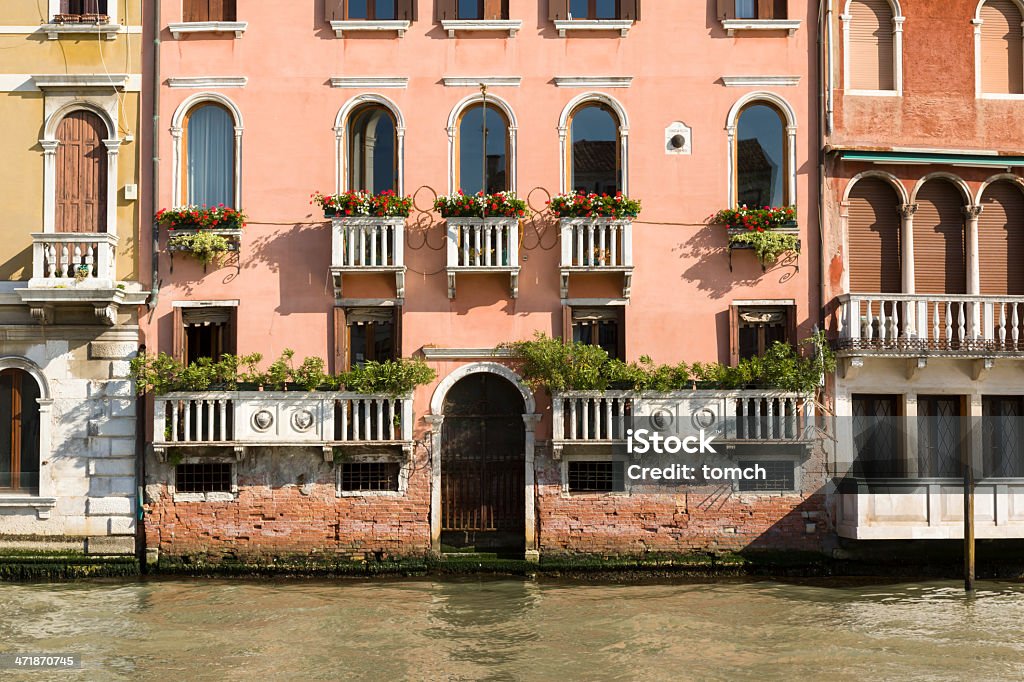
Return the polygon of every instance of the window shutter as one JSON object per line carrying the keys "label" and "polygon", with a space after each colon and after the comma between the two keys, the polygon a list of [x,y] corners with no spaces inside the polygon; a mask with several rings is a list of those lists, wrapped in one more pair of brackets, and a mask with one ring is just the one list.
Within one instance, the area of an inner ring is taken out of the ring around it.
{"label": "window shutter", "polygon": [[346,0],[325,0],[325,22],[345,20],[345,4]]}
{"label": "window shutter", "polygon": [[185,329],[183,319],[183,308],[179,306],[172,307],[172,356],[180,362],[184,363],[185,359]]}
{"label": "window shutter", "polygon": [[339,307],[334,308],[333,330],[334,338],[334,356],[333,371],[335,375],[348,370],[348,337],[346,321],[346,312],[345,308]]}
{"label": "window shutter", "polygon": [[393,336],[394,354],[395,358],[400,358],[404,357],[402,345],[402,306],[394,306],[393,331]]}
{"label": "window shutter", "polygon": [[238,307],[232,307],[230,310],[230,316],[226,325],[224,325],[222,337],[223,344],[222,353],[238,356],[237,339],[238,313]]}
{"label": "window shutter", "polygon": [[918,209],[914,217],[915,292],[926,294],[966,294],[966,271],[963,205],[963,200],[958,189],[951,183],[939,180],[926,182],[918,194]]}
{"label": "window shutter", "polygon": [[106,134],[106,126],[96,114],[81,110],[71,112],[60,121],[57,129],[58,147],[56,161],[56,232],[104,232],[106,223],[107,153],[102,141]]}
{"label": "window shutter", "polygon": [[735,305],[730,305],[729,310],[729,362],[730,366],[734,366],[738,365],[739,359],[739,308]]}
{"label": "window shutter", "polygon": [[774,0],[773,18],[782,20],[788,18],[787,0]]}
{"label": "window shutter", "polygon": [[508,18],[507,7],[507,0],[484,0],[484,11],[483,18],[486,20],[498,20]]}
{"label": "window shutter", "polygon": [[735,19],[736,15],[736,0],[717,0],[717,18],[720,20]]}
{"label": "window shutter", "polygon": [[774,15],[775,0],[757,0],[757,19],[762,20],[768,20],[776,18]]}
{"label": "window shutter", "polygon": [[982,8],[981,14],[982,24],[982,46],[981,59],[982,91],[986,93],[1005,94],[1024,94],[1024,38],[1022,38],[1022,15],[1016,4],[1011,0],[989,0]]}
{"label": "window shutter", "polygon": [[568,18],[568,0],[548,0],[549,8],[549,20],[553,21],[558,20],[564,20]]}
{"label": "window shutter", "polygon": [[[237,21],[236,0],[219,0],[219,4],[222,4],[218,15],[221,21]],[[217,2],[218,0],[211,0],[211,2]]]}
{"label": "window shutter", "polygon": [[[418,0],[398,0],[396,8],[396,16],[400,19],[411,21],[417,21],[417,8]],[[331,2],[331,0],[326,1]]]}
{"label": "window shutter", "polygon": [[856,183],[849,193],[848,232],[848,255],[850,286],[851,293],[900,293],[902,289],[899,198],[894,189],[886,182],[878,178],[864,178]]}
{"label": "window shutter", "polygon": [[458,18],[457,11],[457,0],[435,0],[436,21],[447,20],[453,20]]}
{"label": "window shutter", "polygon": [[846,86],[851,89],[864,90],[895,90],[894,70],[893,15],[888,0],[853,0],[850,5],[850,34],[848,48],[850,52],[850,83]]}
{"label": "window shutter", "polygon": [[979,218],[979,241],[980,281],[981,293],[985,295],[1018,296],[1024,295],[1024,269],[1018,265],[1024,261],[1024,243],[1020,236],[1020,221],[1024,213],[1024,194],[1012,182],[1000,181],[987,186],[981,201],[983,210]]}
{"label": "window shutter", "polygon": [[573,340],[573,311],[572,306],[563,305],[562,322],[562,335],[563,343],[571,343]]}
{"label": "window shutter", "polygon": [[620,19],[638,21],[640,18],[640,0],[620,0]]}
{"label": "window shutter", "polygon": [[796,314],[797,310],[795,306],[785,306],[786,320],[786,342],[798,348],[797,331],[797,323]]}
{"label": "window shutter", "polygon": [[616,312],[617,324],[618,328],[617,333],[617,349],[618,359],[626,361],[626,306],[619,306]]}

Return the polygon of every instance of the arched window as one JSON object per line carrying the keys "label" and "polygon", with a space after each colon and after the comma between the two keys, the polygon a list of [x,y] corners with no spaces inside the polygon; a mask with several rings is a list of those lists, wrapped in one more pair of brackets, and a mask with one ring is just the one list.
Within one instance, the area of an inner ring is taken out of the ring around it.
{"label": "arched window", "polygon": [[222,105],[211,102],[204,102],[191,109],[185,118],[184,131],[184,158],[183,169],[184,203],[188,205],[198,205],[215,206],[221,204],[234,207],[235,199],[235,122],[230,112]]}
{"label": "arched window", "polygon": [[981,21],[980,32],[980,79],[982,92],[988,94],[1024,94],[1024,35],[1022,27],[1022,14],[1018,5],[1011,0],[988,0],[980,9],[979,17]]}
{"label": "arched window", "polygon": [[848,5],[847,18],[847,88],[851,90],[876,91],[897,91],[896,76],[897,28],[893,7],[888,0],[851,0]]}
{"label": "arched window", "polygon": [[30,491],[39,489],[39,462],[40,425],[38,400],[40,396],[39,386],[31,375],[20,369],[11,368],[0,371],[0,489]]}
{"label": "arched window", "polygon": [[481,191],[492,193],[511,189],[511,162],[509,124],[504,114],[494,106],[477,103],[463,111],[458,124],[458,139],[456,187],[469,195]]}
{"label": "arched window", "polygon": [[755,100],[747,105],[740,111],[736,126],[735,166],[736,172],[735,198],[737,205],[758,206],[781,206],[793,203],[786,179],[789,173],[786,124],[784,117],[776,107],[765,102]]}
{"label": "arched window", "polygon": [[849,194],[848,236],[849,287],[851,293],[900,293],[902,289],[902,266],[900,234],[901,219],[898,212],[900,198],[893,186],[879,177],[866,177],[856,182]]}
{"label": "arched window", "polygon": [[360,107],[352,113],[346,127],[348,131],[348,189],[353,190],[363,190],[374,193],[379,193],[386,190],[398,191],[398,148],[396,126],[392,113],[384,106],[372,104]]}
{"label": "arched window", "polygon": [[105,232],[107,222],[107,149],[103,142],[107,129],[106,125],[100,117],[91,111],[77,110],[66,115],[57,126],[56,136],[58,140],[56,167],[56,218],[55,229],[59,232]]}
{"label": "arched window", "polygon": [[979,267],[981,293],[985,295],[1024,296],[1024,270],[1021,266],[1024,261],[1024,193],[1018,184],[1008,181],[997,181],[985,188],[981,201],[982,211],[978,221]]}
{"label": "arched window", "polygon": [[940,179],[926,181],[916,195],[917,210],[913,222],[913,243],[915,270],[915,292],[927,294],[967,294],[964,218],[963,212],[964,198],[960,191],[953,183]]}
{"label": "arched window", "polygon": [[622,158],[620,140],[620,123],[615,113],[606,104],[595,102],[586,102],[572,112],[569,126],[570,144],[567,152],[568,186],[570,190],[612,194],[622,190]]}

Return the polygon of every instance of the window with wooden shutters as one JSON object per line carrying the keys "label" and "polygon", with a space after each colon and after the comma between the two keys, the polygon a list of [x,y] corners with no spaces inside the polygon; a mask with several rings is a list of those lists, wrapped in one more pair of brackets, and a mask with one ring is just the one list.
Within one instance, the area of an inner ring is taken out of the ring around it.
{"label": "window with wooden shutters", "polygon": [[981,78],[982,92],[989,94],[1024,94],[1024,35],[1022,25],[1022,14],[1017,4],[1011,0],[987,0],[980,10],[981,28]]}
{"label": "window with wooden shutters", "polygon": [[103,142],[107,132],[106,125],[99,116],[89,111],[79,110],[70,113],[63,118],[57,128],[58,143],[56,166],[56,232],[105,232],[107,219],[107,149]]}
{"label": "window with wooden shutters", "polygon": [[898,211],[900,199],[894,187],[881,178],[869,177],[857,182],[849,193],[848,228],[848,256],[851,293],[900,293],[902,289],[901,249],[900,234],[901,219]]}
{"label": "window with wooden shutters", "polygon": [[852,90],[881,91],[896,90],[895,79],[895,67],[893,9],[888,0],[852,0],[849,6],[849,40],[847,45],[849,70],[847,88]]}
{"label": "window with wooden shutters", "polygon": [[446,7],[444,13],[448,15],[440,18],[454,18],[464,20],[500,20],[509,18],[508,7],[508,0],[454,0],[455,17],[450,15],[451,9]]}
{"label": "window with wooden shutters", "polygon": [[776,342],[795,343],[796,328],[795,319],[795,308],[791,305],[734,305],[730,307],[731,361],[734,366],[740,360],[762,355]]}
{"label": "window with wooden shutters", "polygon": [[201,358],[209,358],[216,362],[225,354],[237,355],[237,322],[236,318],[237,308],[233,306],[203,306],[174,306],[175,314],[172,324],[181,328],[175,336],[176,343],[175,354],[178,359],[186,363],[192,363]]}
{"label": "window with wooden shutters", "polygon": [[108,15],[108,0],[61,0],[59,8],[60,14],[60,18],[64,21],[74,21],[78,20],[87,21],[98,20],[104,18]]}
{"label": "window with wooden shutters", "polygon": [[415,0],[326,0],[328,9],[328,21],[335,20],[359,20],[376,21],[401,20],[411,20],[415,5]]}
{"label": "window with wooden shutters", "polygon": [[398,358],[401,354],[401,308],[397,306],[381,306],[365,308],[335,308],[335,372],[347,371],[356,366],[361,366],[370,361],[381,362]]}
{"label": "window with wooden shutters", "polygon": [[1024,194],[1017,184],[1006,181],[999,181],[990,185],[985,189],[981,199],[982,211],[978,222],[979,268],[981,295],[1024,296]]}
{"label": "window with wooden shutters", "polygon": [[571,307],[568,312],[571,317],[571,333],[573,341],[598,346],[605,350],[611,358],[624,359],[625,338],[624,315],[624,306],[606,306],[604,307]]}
{"label": "window with wooden shutters", "polygon": [[640,19],[640,0],[548,0],[549,17],[550,21],[560,21],[569,19],[578,20],[631,20],[636,21]]}
{"label": "window with wooden shutters", "polygon": [[963,205],[963,197],[956,186],[943,180],[933,180],[926,183],[918,193],[916,201],[918,208],[913,221],[914,239],[915,292],[925,294],[933,293],[966,294],[966,266]]}
{"label": "window with wooden shutters", "polygon": [[32,376],[20,369],[6,369],[0,372],[0,489],[31,491],[37,490],[39,481],[39,388]]}
{"label": "window with wooden shutters", "polygon": [[720,18],[737,19],[775,20],[787,18],[787,0],[727,0],[728,7],[724,12],[727,16],[721,16],[723,10],[721,1],[719,5]]}
{"label": "window with wooden shutters", "polygon": [[183,0],[183,22],[198,22],[219,21],[232,22],[237,20],[236,0]]}

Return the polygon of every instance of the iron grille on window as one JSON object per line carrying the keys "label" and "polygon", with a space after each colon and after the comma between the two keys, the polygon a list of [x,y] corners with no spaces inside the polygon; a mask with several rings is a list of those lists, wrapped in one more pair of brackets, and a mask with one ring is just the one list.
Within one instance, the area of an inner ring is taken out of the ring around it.
{"label": "iron grille on window", "polygon": [[612,492],[624,490],[623,471],[623,461],[569,461],[568,466],[568,484],[570,492]]}
{"label": "iron grille on window", "polygon": [[759,466],[766,471],[766,479],[739,479],[739,490],[752,492],[761,491],[795,491],[795,465],[793,461],[755,461],[739,461],[738,466],[743,469]]}
{"label": "iron grille on window", "polygon": [[175,478],[175,486],[176,492],[187,493],[231,492],[231,463],[212,463],[190,463],[180,464],[176,467]]}
{"label": "iron grille on window", "polygon": [[396,462],[348,462],[341,465],[341,491],[398,491],[400,464]]}

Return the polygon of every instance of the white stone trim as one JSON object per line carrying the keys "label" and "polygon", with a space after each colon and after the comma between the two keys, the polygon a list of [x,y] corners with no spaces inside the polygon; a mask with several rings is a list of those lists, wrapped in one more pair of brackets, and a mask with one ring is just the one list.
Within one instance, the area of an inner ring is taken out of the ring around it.
{"label": "white stone trim", "polygon": [[[999,100],[1024,100],[1024,94],[983,93],[982,54],[982,27],[984,22],[981,16],[981,11],[988,0],[980,0],[976,8],[975,14],[972,20],[974,39],[974,58],[975,88],[976,98]],[[1024,16],[1024,2],[1020,0],[1012,0],[1019,10]],[[1024,34],[1024,24],[1022,24],[1022,34]]]}
{"label": "white stone trim", "polygon": [[559,34],[559,37],[566,38],[568,31],[618,31],[621,37],[626,37],[630,29],[633,25],[633,20],[607,19],[568,19],[566,20],[555,20],[554,25]]}
{"label": "white stone trim", "polygon": [[515,37],[516,33],[522,28],[522,20],[458,20],[460,19],[450,20],[441,20],[442,27],[448,34],[448,38],[455,38],[456,31],[495,31],[502,32],[507,31],[510,38]]}
{"label": "white stone trim", "polygon": [[106,76],[89,75],[84,79],[80,76],[59,74],[47,75],[9,73],[0,75],[0,92],[38,92],[45,88],[55,90],[61,87],[69,88],[94,87],[112,87],[122,91],[133,92],[141,91],[142,78],[141,74],[121,74]]}
{"label": "white stone trim", "polygon": [[629,120],[625,108],[612,96],[596,91],[592,91],[578,95],[569,101],[563,109],[559,117],[558,130],[560,145],[559,161],[560,165],[560,192],[565,193],[569,185],[567,159],[570,118],[575,111],[587,102],[595,102],[603,104],[612,109],[618,119],[619,125],[619,138],[622,175],[622,193],[628,196],[629,188],[629,163],[628,148]]}
{"label": "white stone trim", "polygon": [[[465,97],[454,106],[449,115],[447,124],[449,169],[448,176],[448,194],[456,192],[456,175],[457,161],[455,157],[455,144],[458,133],[459,120],[463,112],[470,107],[483,102],[485,98],[479,93],[475,93]],[[488,106],[493,106],[501,110],[505,117],[508,125],[509,165],[509,190],[515,192],[517,185],[517,135],[518,123],[514,112],[510,105],[502,98],[492,94],[488,94],[486,99]]]}
{"label": "white stone trim", "polygon": [[961,178],[954,174],[942,171],[937,171],[926,175],[919,179],[911,193],[909,203],[916,204],[918,200],[918,195],[923,186],[928,182],[932,180],[944,180],[954,185],[960,192],[965,207],[971,205],[973,195],[967,183]]}
{"label": "white stone trim", "polygon": [[[0,25],[0,35],[28,35],[49,33],[53,27],[58,25],[44,23],[41,25]],[[103,25],[109,32],[119,34],[141,34],[142,30],[141,26],[128,26],[121,24],[109,24]]]}
{"label": "white stone trim", "polygon": [[432,394],[430,405],[432,415],[443,415],[444,400],[448,392],[459,380],[476,373],[490,373],[498,375],[512,383],[520,393],[524,401],[524,409],[526,414],[532,414],[536,412],[536,403],[532,391],[519,375],[505,365],[492,362],[473,362],[456,368],[439,383]]}
{"label": "white stone trim", "polygon": [[515,356],[510,348],[440,348],[424,346],[421,350],[425,359],[430,360],[475,359],[475,360],[495,358],[511,358]]}
{"label": "white stone trim", "polygon": [[231,99],[220,93],[209,91],[205,91],[188,96],[182,101],[173,114],[170,130],[173,140],[173,147],[171,168],[172,174],[171,188],[174,207],[180,207],[185,205],[184,187],[182,181],[182,165],[183,151],[182,147],[184,119],[189,111],[196,106],[205,102],[217,103],[227,108],[234,120],[234,204],[233,209],[242,210],[242,137],[244,129],[244,122],[240,110]]}
{"label": "white stone trim", "polygon": [[555,76],[553,80],[556,87],[581,88],[625,88],[630,87],[634,76]]}
{"label": "white stone trim", "polygon": [[332,88],[376,89],[391,88],[398,88],[402,89],[407,88],[409,79],[408,77],[368,76],[346,76],[342,77],[332,77],[329,82]]}
{"label": "white stone trim", "polygon": [[974,205],[981,205],[981,201],[984,195],[985,190],[993,183],[1003,181],[1008,181],[1018,186],[1018,188],[1024,193],[1024,179],[1012,173],[1000,173],[987,178],[980,186],[974,201]]}
{"label": "white stone trim", "polygon": [[756,91],[743,96],[736,101],[728,114],[726,128],[728,145],[727,168],[727,176],[728,206],[736,206],[736,192],[737,170],[735,166],[738,118],[745,107],[758,102],[764,102],[774,105],[785,117],[786,151],[788,172],[785,178],[787,185],[783,201],[788,205],[797,205],[797,136],[798,126],[795,111],[783,97],[768,91]]}
{"label": "white stone trim", "polygon": [[178,40],[182,35],[212,33],[233,33],[235,38],[241,38],[245,31],[247,30],[248,22],[231,22],[209,21],[207,22],[183,22],[169,23],[168,27],[174,39]]}
{"label": "white stone trim", "polygon": [[176,307],[187,308],[218,307],[239,307],[239,299],[232,299],[230,300],[178,300],[172,301],[172,308]]}
{"label": "white stone trim", "polygon": [[471,87],[475,88],[481,85],[485,85],[489,87],[519,87],[521,81],[521,77],[515,76],[482,76],[478,77],[468,76],[447,76],[442,78],[444,86],[449,87]]}
{"label": "white stone trim", "polygon": [[339,193],[348,190],[347,125],[348,119],[357,108],[369,104],[375,104],[383,107],[391,112],[395,125],[398,186],[396,191],[399,196],[404,195],[404,141],[406,129],[406,121],[399,106],[390,99],[382,95],[371,93],[364,93],[349,99],[341,108],[336,117],[334,126],[336,159],[336,188]]}
{"label": "white stone trim", "polygon": [[[634,485],[626,472],[629,466],[638,462],[625,453],[595,452],[591,453],[580,449],[565,449],[558,461],[560,480],[560,489],[561,497],[565,499],[578,498],[600,498],[629,496]],[[616,491],[569,491],[568,474],[569,465],[570,461],[617,462],[623,462],[623,489]]]}
{"label": "white stone trim", "polygon": [[793,36],[800,26],[802,22],[798,20],[764,19],[760,20],[756,19],[723,19],[721,23],[728,36],[733,37],[736,31],[787,31],[789,36]]}
{"label": "white stone trim", "polygon": [[911,202],[905,186],[896,176],[891,173],[880,170],[868,170],[860,173],[851,178],[847,184],[842,200],[844,203],[849,201],[850,194],[856,183],[863,179],[872,177],[882,179],[892,186],[894,190],[898,193],[900,204],[906,204]]}
{"label": "white stone trim", "polygon": [[333,20],[329,22],[337,38],[343,38],[345,32],[396,32],[399,38],[403,37],[412,23],[406,20]]}
{"label": "white stone trim", "polygon": [[171,77],[167,79],[167,86],[171,88],[243,88],[247,85],[248,79],[246,76],[200,76],[198,77]]}
{"label": "white stone trim", "polygon": [[801,75],[739,75],[735,76],[721,76],[723,84],[727,87],[794,87],[798,85],[801,79]]}
{"label": "white stone trim", "polygon": [[888,0],[893,12],[893,31],[894,91],[858,90],[850,88],[851,76],[850,51],[849,46],[852,16],[849,11],[852,0],[846,0],[843,13],[839,15],[842,26],[843,64],[843,86],[847,94],[865,96],[903,96],[903,25],[905,20],[898,0]]}

